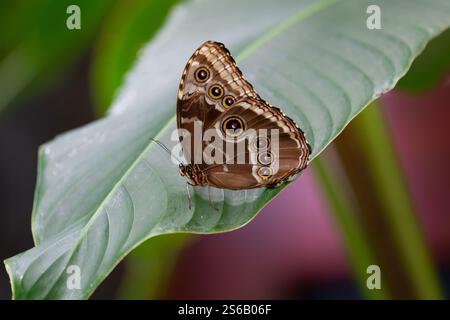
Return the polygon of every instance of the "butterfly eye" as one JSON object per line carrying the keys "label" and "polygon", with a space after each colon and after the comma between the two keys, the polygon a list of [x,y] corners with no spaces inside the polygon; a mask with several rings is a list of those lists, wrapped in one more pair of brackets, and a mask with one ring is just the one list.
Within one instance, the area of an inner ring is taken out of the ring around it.
{"label": "butterfly eye", "polygon": [[194,77],[195,75],[195,80],[199,82],[205,82],[209,77],[209,72],[206,68],[202,67],[199,67],[195,72]]}
{"label": "butterfly eye", "polygon": [[268,165],[272,163],[273,161],[273,156],[271,152],[270,151],[266,151],[258,154],[258,162],[264,165]]}
{"label": "butterfly eye", "polygon": [[228,96],[225,96],[222,102],[224,107],[227,108],[231,107],[235,102],[235,98],[231,96],[227,95]]}
{"label": "butterfly eye", "polygon": [[260,167],[257,172],[258,176],[260,176],[263,180],[267,180],[268,179],[272,176],[272,169],[269,167]]}
{"label": "butterfly eye", "polygon": [[259,137],[255,139],[254,144],[257,149],[267,149],[269,146],[270,142],[268,138],[266,137]]}
{"label": "butterfly eye", "polygon": [[228,118],[223,122],[222,127],[223,132],[228,136],[235,137],[236,137],[242,134],[245,129],[243,120],[238,117],[234,116]]}
{"label": "butterfly eye", "polygon": [[221,86],[217,84],[216,84],[212,86],[211,86],[209,90],[209,95],[214,99],[219,99],[221,98],[223,94],[223,90]]}

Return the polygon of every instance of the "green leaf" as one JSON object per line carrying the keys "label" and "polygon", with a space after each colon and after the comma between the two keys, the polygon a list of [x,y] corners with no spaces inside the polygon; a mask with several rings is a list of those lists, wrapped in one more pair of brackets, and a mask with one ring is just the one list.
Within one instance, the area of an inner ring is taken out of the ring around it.
{"label": "green leaf", "polygon": [[96,109],[98,114],[104,115],[112,101],[115,93],[122,83],[124,79],[124,75],[130,68],[136,59],[138,52],[154,35],[165,19],[169,11],[178,0],[135,0],[131,2],[128,0],[123,0],[117,2],[112,10],[103,24],[102,29],[99,35],[94,56],[92,76],[94,98],[96,102]]}
{"label": "green leaf", "polygon": [[[219,212],[212,210],[206,189],[196,188],[191,210],[188,206],[185,180],[163,150],[149,140],[152,136],[171,147],[176,143],[169,138],[175,127],[175,99],[180,76],[186,61],[195,48],[205,40],[211,39],[224,42],[235,56],[244,73],[263,97],[272,103],[279,106],[303,128],[312,146],[312,157],[317,156],[345,126],[356,115],[371,101],[393,87],[429,40],[450,26],[450,5],[447,0],[376,1],[349,0],[287,1],[275,3],[269,0],[233,1],[194,1],[181,6],[172,14],[163,30],[145,50],[130,74],[108,117],[61,136],[43,146],[39,153],[39,170],[32,224],[36,247],[6,261],[16,299],[87,298],[121,259],[130,251],[148,238],[161,234],[181,232],[206,233],[230,231],[248,223],[285,185],[275,189],[244,191],[213,190],[211,196]],[[382,30],[366,29],[366,10],[369,4],[378,4],[382,11]],[[81,289],[67,289],[67,266],[76,265],[81,268]]]}

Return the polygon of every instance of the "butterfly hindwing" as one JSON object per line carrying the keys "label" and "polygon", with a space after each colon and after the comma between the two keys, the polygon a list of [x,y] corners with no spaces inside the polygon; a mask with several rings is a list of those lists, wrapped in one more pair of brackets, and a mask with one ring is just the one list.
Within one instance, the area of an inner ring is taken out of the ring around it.
{"label": "butterfly hindwing", "polygon": [[[239,189],[250,189],[265,186],[275,186],[306,167],[309,154],[309,147],[303,134],[291,119],[282,114],[280,110],[270,106],[265,101],[247,98],[237,102],[235,106],[225,112],[215,123],[214,127],[224,138],[223,143],[218,143],[227,149],[221,153],[233,156],[224,160],[228,163],[216,165],[203,164],[199,167],[207,174],[209,184],[218,188]],[[232,139],[234,146],[231,152],[226,142],[230,140],[226,138],[224,123],[234,119],[242,123],[245,130],[239,136]],[[238,147],[239,142],[243,144],[242,148]],[[245,150],[240,152],[237,150]]]}

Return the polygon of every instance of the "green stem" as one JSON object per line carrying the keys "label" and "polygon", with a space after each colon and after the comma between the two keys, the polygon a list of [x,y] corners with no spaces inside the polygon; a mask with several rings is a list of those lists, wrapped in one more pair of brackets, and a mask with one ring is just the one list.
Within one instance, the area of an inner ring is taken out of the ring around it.
{"label": "green stem", "polygon": [[125,270],[125,274],[119,289],[118,298],[123,299],[160,299],[165,297],[172,276],[181,251],[189,244],[193,237],[188,234],[172,234],[168,235],[164,235],[153,238],[145,242],[134,250],[126,259]]}
{"label": "green stem", "polygon": [[355,273],[357,283],[363,295],[370,299],[386,299],[390,296],[388,290],[384,287],[380,290],[369,290],[366,284],[368,276],[367,271],[367,267],[377,263],[376,259],[365,235],[358,221],[353,208],[347,197],[343,192],[343,188],[340,187],[336,179],[332,175],[329,169],[329,166],[324,156],[314,159],[313,166],[316,176],[319,180],[331,206],[337,222],[341,230],[354,273]]}
{"label": "green stem", "polygon": [[439,299],[443,297],[443,293],[438,281],[438,277],[423,239],[422,233],[418,225],[413,205],[396,155],[391,140],[380,106],[375,103],[361,114],[354,123],[355,134],[365,139],[361,145],[361,151],[365,153],[371,176],[377,194],[375,199],[382,200],[380,203],[383,210],[379,212],[385,219],[395,242],[398,248],[405,266],[405,271],[408,275],[411,283],[419,299]]}

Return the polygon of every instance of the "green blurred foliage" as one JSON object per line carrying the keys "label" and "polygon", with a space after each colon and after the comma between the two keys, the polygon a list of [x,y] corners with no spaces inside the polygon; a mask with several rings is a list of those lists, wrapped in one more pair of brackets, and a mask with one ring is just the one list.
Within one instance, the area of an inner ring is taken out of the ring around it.
{"label": "green blurred foliage", "polygon": [[122,0],[117,2],[110,14],[106,18],[97,42],[95,51],[92,74],[93,91],[97,114],[104,115],[107,111],[109,106],[114,98],[114,94],[123,82],[125,74],[131,67],[136,59],[140,49],[154,36],[159,28],[162,24],[173,5],[180,1],[178,0]]}
{"label": "green blurred foliage", "polygon": [[426,48],[418,58],[414,62],[407,74],[401,79],[397,85],[397,88],[416,93],[426,91],[431,89],[450,71],[450,30],[447,30],[429,43]]}
{"label": "green blurred foliage", "polygon": [[122,280],[118,295],[118,299],[160,299],[165,297],[171,279],[180,253],[193,239],[192,235],[186,234],[172,234],[170,235],[162,235],[148,240],[136,248],[126,259],[126,267],[125,274]]}
{"label": "green blurred foliage", "polygon": [[[0,86],[1,90],[0,103],[0,115],[19,98],[26,97],[44,87],[59,74],[81,57],[90,43],[90,39],[95,35],[103,16],[108,10],[113,2],[112,0],[93,1],[89,0],[46,0],[34,1],[23,0],[19,1],[1,1],[0,6],[0,16],[3,31],[0,37]],[[79,5],[81,12],[81,30],[69,30],[66,25],[66,20],[71,15],[66,12],[69,5]]]}
{"label": "green blurred foliage", "polygon": [[0,3],[0,18],[2,22],[2,26],[3,32],[0,32],[0,58],[4,59],[7,54],[13,50],[29,31],[35,19],[35,13],[39,5],[39,1],[14,1],[2,0]]}

